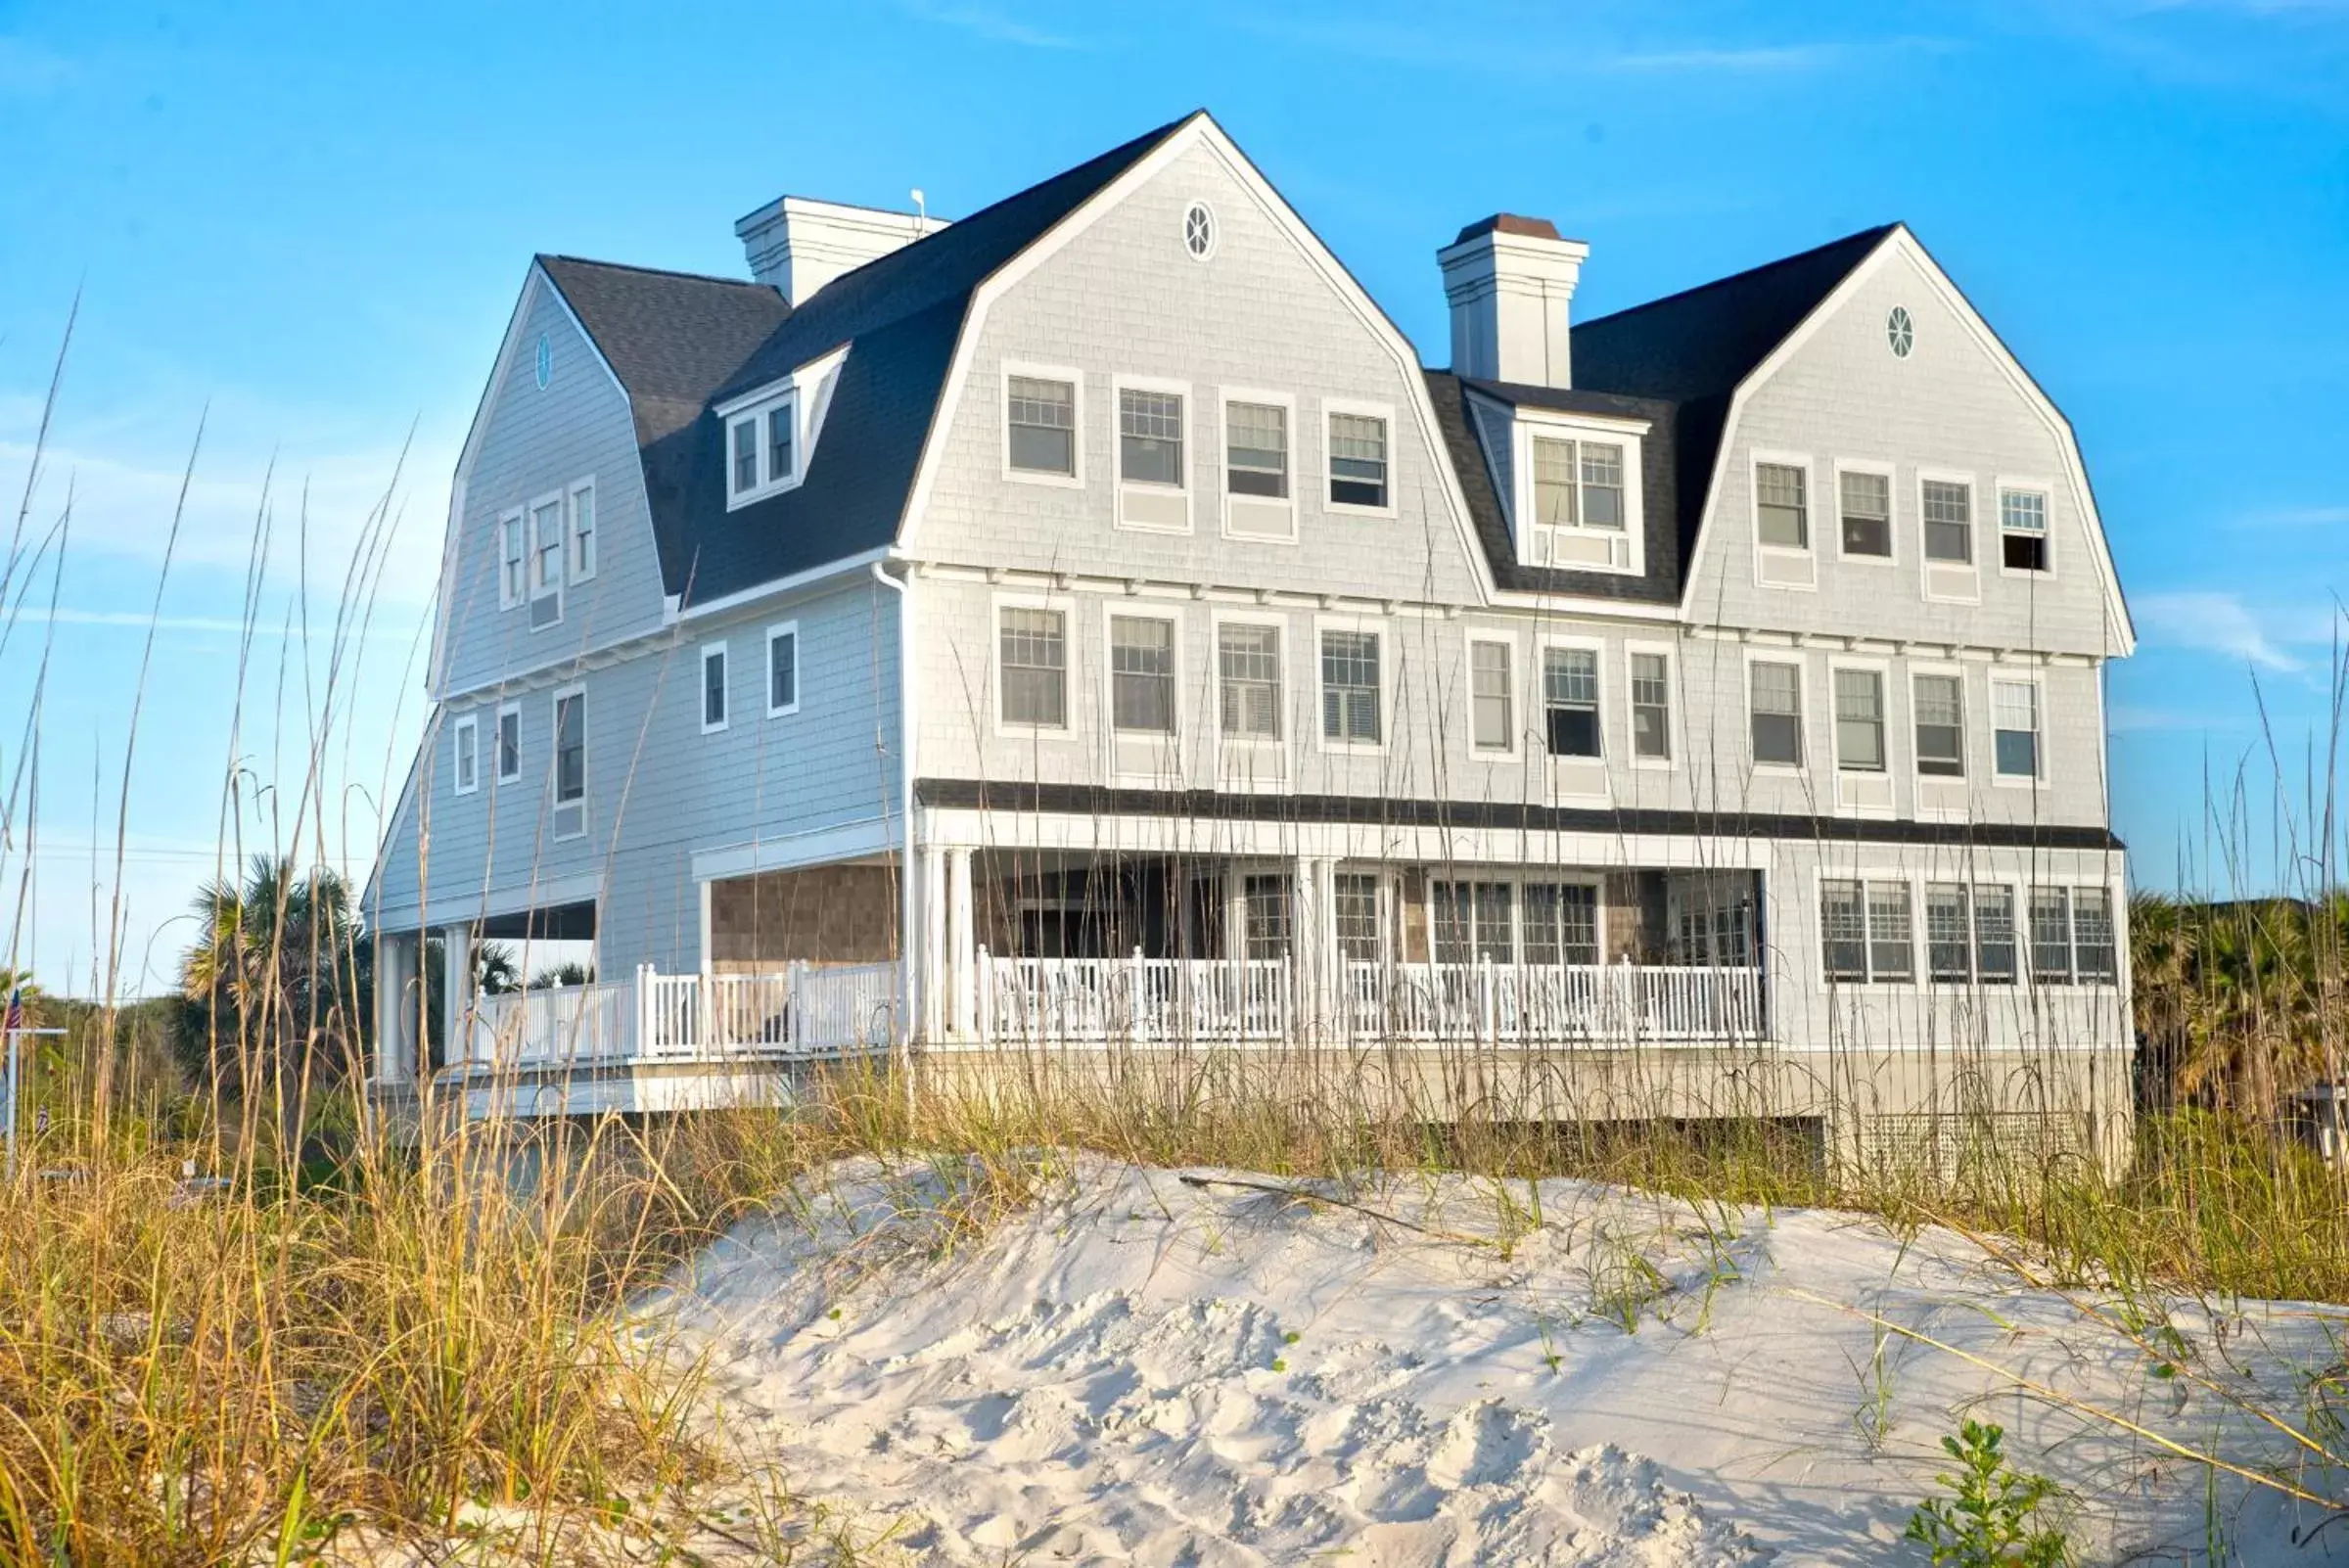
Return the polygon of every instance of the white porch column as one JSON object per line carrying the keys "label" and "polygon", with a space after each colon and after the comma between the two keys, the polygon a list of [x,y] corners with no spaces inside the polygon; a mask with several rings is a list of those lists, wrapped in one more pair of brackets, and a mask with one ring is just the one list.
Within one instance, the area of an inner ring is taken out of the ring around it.
{"label": "white porch column", "polygon": [[416,1015],[414,988],[421,935],[388,934],[379,940],[375,982],[376,1027],[375,1080],[379,1084],[395,1085],[413,1081],[416,1059],[413,1021]]}
{"label": "white porch column", "polygon": [[453,924],[443,928],[443,1056],[451,1067],[470,1058],[472,1044],[469,1029],[473,983],[472,928],[466,924]]}
{"label": "white porch column", "polygon": [[965,847],[947,851],[951,963],[951,1034],[958,1038],[968,1038],[975,1034],[977,943],[974,921],[973,852]]}
{"label": "white porch column", "polygon": [[918,991],[921,1013],[920,1033],[924,1040],[935,1040],[944,1034],[946,982],[946,945],[947,904],[944,870],[944,853],[939,846],[924,844],[918,853],[919,876],[917,891],[922,913],[922,930],[917,957],[921,979]]}
{"label": "white porch column", "polygon": [[1294,861],[1290,912],[1290,941],[1294,980],[1291,1029],[1296,1038],[1318,1038],[1324,1014],[1321,999],[1323,974],[1318,938],[1321,900],[1317,884],[1318,860],[1301,856]]}

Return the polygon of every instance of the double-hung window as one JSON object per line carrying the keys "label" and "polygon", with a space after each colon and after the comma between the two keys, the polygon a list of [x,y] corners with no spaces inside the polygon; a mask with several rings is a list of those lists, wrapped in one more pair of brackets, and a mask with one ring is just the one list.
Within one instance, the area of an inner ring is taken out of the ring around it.
{"label": "double-hung window", "polygon": [[1175,729],[1174,627],[1172,622],[1157,618],[1113,616],[1110,621],[1112,724],[1120,731],[1172,735]]}
{"label": "double-hung window", "polygon": [[1625,449],[1620,442],[1535,437],[1532,443],[1536,523],[1543,528],[1585,528],[1621,530],[1627,526]]}
{"label": "double-hung window", "polygon": [[1328,499],[1331,505],[1382,510],[1389,505],[1389,457],[1388,421],[1382,416],[1333,411],[1328,416]]}
{"label": "double-hung window", "polygon": [[1884,692],[1882,672],[1873,669],[1836,669],[1833,672],[1835,710],[1836,761],[1839,768],[1849,771],[1881,772],[1886,769]]}
{"label": "double-hung window", "polygon": [[1828,980],[1850,983],[1894,983],[1914,979],[1913,940],[1910,889],[1906,882],[1827,879],[1820,882],[1820,922],[1823,971]]}
{"label": "double-hung window", "polygon": [[1552,646],[1543,649],[1543,685],[1544,732],[1547,750],[1552,757],[1594,759],[1603,756],[1597,650],[1588,648]]}
{"label": "double-hung window", "polygon": [[799,705],[799,679],[798,633],[795,622],[768,628],[766,635],[766,669],[767,714],[771,718],[796,712]]}
{"label": "double-hung window", "polygon": [[595,576],[598,544],[595,488],[591,481],[573,485],[569,493],[570,579],[575,582],[585,580]]}
{"label": "double-hung window", "polygon": [[1976,978],[1984,984],[2013,984],[2017,975],[2017,937],[2013,890],[2004,885],[1974,885],[1973,891]]}
{"label": "double-hung window", "polygon": [[2043,777],[2042,717],[2040,708],[2040,688],[2036,680],[1993,678],[1990,683],[1995,768],[2000,779],[2030,781]]}
{"label": "double-hung window", "polygon": [[703,733],[711,733],[726,729],[729,719],[729,705],[727,646],[721,641],[703,645],[701,656],[701,728]]}
{"label": "double-hung window", "polygon": [[1072,381],[1012,374],[1006,383],[1006,459],[1008,468],[1016,474],[1076,478],[1077,472],[1076,384]]}
{"label": "double-hung window", "polygon": [[2000,499],[2000,526],[2003,569],[2012,572],[2045,573],[2050,570],[2049,543],[2048,497],[2044,492],[2024,489],[2002,489]]}
{"label": "double-hung window", "polygon": [[1382,738],[1381,692],[1381,638],[1376,632],[1325,630],[1319,635],[1322,694],[1322,732],[1325,741],[1344,745],[1380,745]]}
{"label": "double-hung window", "polygon": [[1468,642],[1472,737],[1473,748],[1483,751],[1509,751],[1514,749],[1513,683],[1509,643],[1479,637]]}
{"label": "double-hung window", "polygon": [[1339,872],[1333,876],[1334,919],[1340,960],[1349,964],[1375,964],[1382,959],[1379,880],[1374,874]]}
{"label": "double-hung window", "polygon": [[510,609],[523,603],[526,597],[527,549],[525,539],[525,514],[517,510],[503,515],[499,521],[499,600],[501,609]]}
{"label": "double-hung window", "polygon": [[1792,464],[1762,462],[1755,466],[1757,525],[1759,542],[1770,549],[1808,550],[1810,546],[1808,524],[1808,470]]}
{"label": "double-hung window", "polygon": [[1924,554],[1927,561],[1969,566],[1973,560],[1972,541],[1971,486],[1963,482],[1922,480],[1920,488]]}
{"label": "double-hung window", "polygon": [[1889,559],[1892,554],[1891,481],[1885,473],[1846,470],[1839,474],[1841,547],[1843,556]]}
{"label": "double-hung window", "polygon": [[1119,392],[1120,477],[1125,483],[1179,487],[1183,484],[1183,396],[1176,392],[1124,388]]}
{"label": "double-hung window", "polygon": [[1218,629],[1218,663],[1221,733],[1233,740],[1277,741],[1281,736],[1282,682],[1280,665],[1280,628],[1267,624],[1237,623],[1221,624]]}
{"label": "double-hung window", "polygon": [[1633,752],[1635,761],[1669,761],[1673,755],[1671,713],[1671,687],[1669,655],[1635,651],[1629,653]]}
{"label": "double-hung window", "polygon": [[1962,679],[1955,674],[1919,673],[1913,677],[1912,690],[1916,768],[1920,775],[1938,777],[1962,777],[1965,771]]}
{"label": "double-hung window", "polygon": [[500,708],[497,716],[496,741],[496,778],[501,784],[518,780],[521,775],[521,711],[518,705],[509,704]]}
{"label": "double-hung window", "polygon": [[1924,890],[1926,949],[1928,978],[1935,983],[1963,983],[1972,979],[1972,934],[1969,916],[1969,890],[1964,884],[1928,884]]}
{"label": "double-hung window", "polygon": [[1804,766],[1802,696],[1802,670],[1796,664],[1756,660],[1749,667],[1751,739],[1754,761],[1758,764],[1792,767]]}
{"label": "double-hung window", "polygon": [[1289,496],[1288,409],[1276,404],[1235,401],[1225,404],[1226,443],[1226,488],[1230,494],[1277,499]]}
{"label": "double-hung window", "polygon": [[558,494],[533,504],[530,512],[530,555],[529,570],[530,623],[533,629],[555,623],[562,619],[562,593],[564,581],[565,531],[563,498]]}
{"label": "double-hung window", "polygon": [[728,415],[728,508],[762,498],[799,482],[802,459],[798,428],[798,398],[796,392],[771,399]]}
{"label": "double-hung window", "polygon": [[1001,610],[999,633],[999,677],[1002,716],[1005,724],[1042,728],[1067,727],[1067,648],[1065,613],[1059,610],[1008,607]]}
{"label": "double-hung window", "polygon": [[2036,984],[2066,984],[2072,979],[2071,921],[2069,890],[2059,887],[2033,886],[2029,891],[2031,977]]}
{"label": "double-hung window", "polygon": [[473,793],[479,788],[479,738],[478,719],[473,715],[458,718],[454,724],[452,740],[454,793],[460,795]]}
{"label": "double-hung window", "polygon": [[553,705],[554,758],[554,792],[553,836],[557,839],[576,838],[585,833],[585,799],[587,783],[584,693],[574,691],[556,695]]}
{"label": "double-hung window", "polygon": [[2083,887],[2072,890],[2075,973],[2081,984],[2114,984],[2118,979],[2116,932],[2110,892],[2103,887]]}

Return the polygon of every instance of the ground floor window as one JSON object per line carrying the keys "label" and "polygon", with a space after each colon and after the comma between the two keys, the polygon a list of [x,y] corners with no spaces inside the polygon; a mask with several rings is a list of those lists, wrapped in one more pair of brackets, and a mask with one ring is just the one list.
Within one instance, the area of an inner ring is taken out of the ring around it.
{"label": "ground floor window", "polygon": [[1255,874],[1243,878],[1245,956],[1251,960],[1286,958],[1290,950],[1291,917],[1291,878],[1285,874]]}
{"label": "ground floor window", "polygon": [[1450,881],[1431,884],[1433,942],[1436,962],[1450,964],[1477,963],[1515,964],[1521,951],[1525,962],[1534,965],[1596,965],[1600,960],[1598,895],[1595,885],[1580,882]]}
{"label": "ground floor window", "polygon": [[1377,963],[1382,955],[1378,878],[1374,874],[1341,873],[1334,877],[1334,916],[1340,958],[1347,963]]}
{"label": "ground floor window", "polygon": [[1820,883],[1820,918],[1823,971],[1828,980],[1849,983],[1900,983],[1913,978],[1913,950],[1910,890],[1906,882],[1828,879]]}

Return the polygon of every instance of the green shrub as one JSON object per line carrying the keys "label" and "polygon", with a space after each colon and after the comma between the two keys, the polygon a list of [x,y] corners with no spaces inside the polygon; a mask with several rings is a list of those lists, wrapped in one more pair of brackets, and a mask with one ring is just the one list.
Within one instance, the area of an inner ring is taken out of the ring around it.
{"label": "green shrub", "polygon": [[2062,1530],[2040,1523],[2039,1510],[2056,1490],[2047,1477],[2016,1471],[2003,1451],[2003,1428],[1968,1418],[1957,1436],[1944,1436],[1942,1445],[1958,1465],[1958,1472],[1936,1477],[1955,1497],[1924,1501],[1911,1518],[1904,1538],[1926,1545],[1936,1568],[2061,1568],[2069,1559],[2069,1546]]}

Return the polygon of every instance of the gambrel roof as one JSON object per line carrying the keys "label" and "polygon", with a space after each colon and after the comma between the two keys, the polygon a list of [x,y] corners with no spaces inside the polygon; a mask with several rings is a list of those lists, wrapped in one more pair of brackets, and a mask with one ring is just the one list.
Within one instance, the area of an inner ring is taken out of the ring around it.
{"label": "gambrel roof", "polygon": [[[772,287],[550,256],[539,260],[635,405],[635,417],[666,592],[699,604],[894,542],[973,291],[1193,117],[1163,126],[840,276],[794,309]],[[825,414],[824,431],[799,486],[730,512],[725,508],[723,428],[712,409],[732,397],[770,384],[844,345],[852,345]]]}

